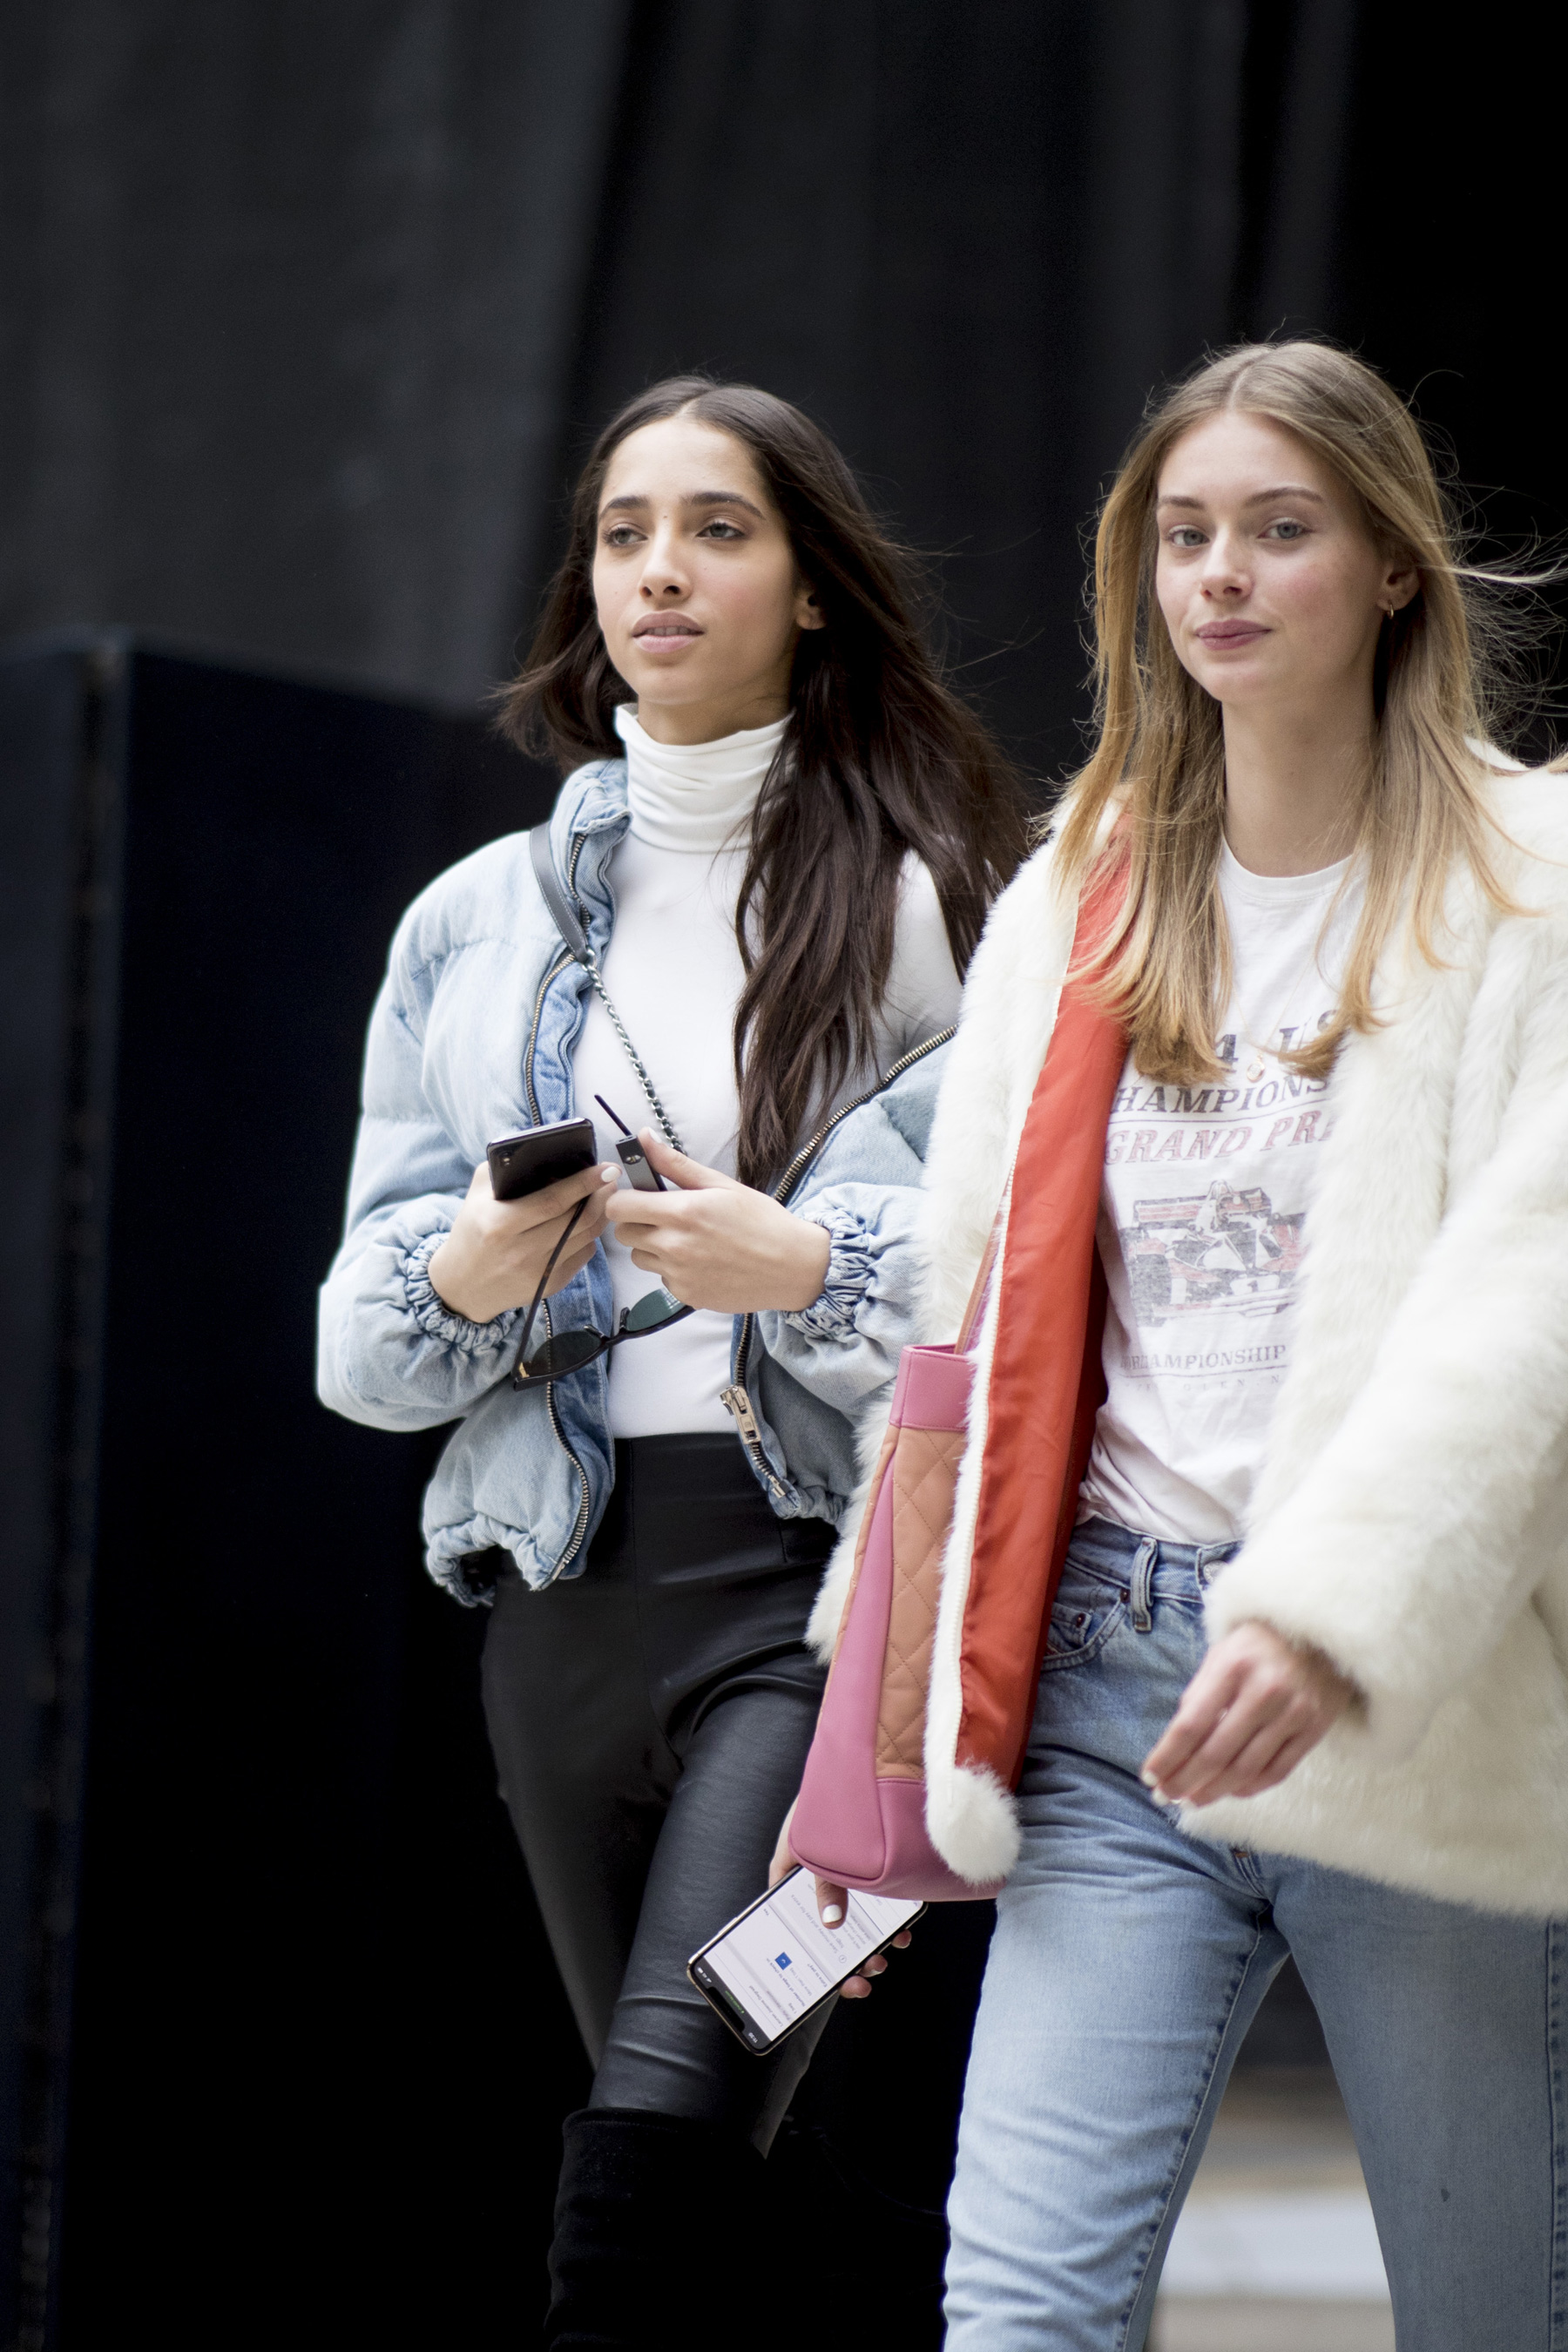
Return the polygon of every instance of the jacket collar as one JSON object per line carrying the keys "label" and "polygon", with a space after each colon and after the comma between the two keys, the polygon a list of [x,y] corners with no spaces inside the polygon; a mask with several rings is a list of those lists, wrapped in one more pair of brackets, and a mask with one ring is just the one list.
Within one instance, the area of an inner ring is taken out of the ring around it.
{"label": "jacket collar", "polygon": [[568,874],[573,848],[585,837],[617,827],[616,839],[629,821],[626,764],[624,758],[605,758],[589,763],[570,774],[563,785],[551,817],[551,845],[563,879]]}

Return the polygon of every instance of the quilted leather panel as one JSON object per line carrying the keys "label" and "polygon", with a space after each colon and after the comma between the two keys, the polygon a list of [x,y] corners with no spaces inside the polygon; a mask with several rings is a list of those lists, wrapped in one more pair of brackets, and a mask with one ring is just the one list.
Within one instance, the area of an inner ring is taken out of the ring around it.
{"label": "quilted leather panel", "polygon": [[937,1612],[942,1559],[951,1523],[955,1486],[966,1440],[962,1431],[904,1428],[900,1430],[890,1470],[893,1497],[893,1589],[879,1714],[876,1762],[879,1778],[923,1779],[923,1735],[931,1650]]}
{"label": "quilted leather panel", "polygon": [[868,1488],[857,1543],[852,1573],[841,1612],[833,1660],[829,1666],[827,1687],[831,1686],[845,1629],[848,1624],[864,1564],[879,1495],[897,1444],[899,1433],[896,1427],[890,1427],[884,1437],[881,1449]]}

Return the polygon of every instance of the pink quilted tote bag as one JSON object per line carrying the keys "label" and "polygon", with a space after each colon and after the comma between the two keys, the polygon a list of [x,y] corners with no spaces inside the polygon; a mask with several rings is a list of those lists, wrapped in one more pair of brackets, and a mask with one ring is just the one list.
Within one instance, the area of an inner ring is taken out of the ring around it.
{"label": "pink quilted tote bag", "polygon": [[903,1349],[888,1431],[864,1512],[853,1581],[790,1832],[791,1848],[805,1868],[858,1891],[925,1901],[978,1900],[997,1891],[960,1879],[939,1857],[926,1832],[923,1747],[927,1696],[942,1567],[963,1448],[973,1360],[952,1347],[921,1346]]}

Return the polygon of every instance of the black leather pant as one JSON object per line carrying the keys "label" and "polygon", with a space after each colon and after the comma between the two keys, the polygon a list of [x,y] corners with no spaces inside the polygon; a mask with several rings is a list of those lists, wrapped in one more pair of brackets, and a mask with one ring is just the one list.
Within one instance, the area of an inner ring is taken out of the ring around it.
{"label": "black leather pant", "polygon": [[820,1699],[824,1674],[804,1647],[804,1631],[835,1534],[823,1521],[775,1519],[732,1436],[685,1434],[617,1442],[615,1490],[582,1577],[533,1594],[510,1567],[500,1580],[483,1661],[484,1706],[500,1782],[576,2019],[596,2068],[591,2103],[731,2126],[765,2149],[809,2060],[816,2034],[803,2028],[768,2062],[747,2053],[688,1981],[689,1956],[763,1889],[783,1816],[796,1793]]}

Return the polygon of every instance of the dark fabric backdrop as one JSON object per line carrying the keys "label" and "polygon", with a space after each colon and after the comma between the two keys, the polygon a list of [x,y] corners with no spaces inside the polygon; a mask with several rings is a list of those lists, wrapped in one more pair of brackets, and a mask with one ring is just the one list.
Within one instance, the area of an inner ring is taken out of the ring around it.
{"label": "dark fabric backdrop", "polygon": [[[147,1218],[108,1232],[108,1328],[134,1370],[102,1461],[109,1533],[98,1566],[100,1797],[89,1787],[79,2049],[78,2242],[91,2255],[65,2294],[67,2352],[144,2312],[165,2341],[511,2342],[536,2298],[555,2118],[582,2075],[489,1783],[472,1692],[475,1627],[420,1582],[414,1519],[421,1450],[325,1422],[309,1399],[309,1324],[350,1124],[357,1042],[395,907],[433,868],[543,789],[484,741],[478,710],[537,609],[574,466],[607,409],[654,376],[692,364],[756,379],[806,404],[838,435],[899,530],[937,563],[958,673],[1042,782],[1071,761],[1083,718],[1083,530],[1151,385],[1212,343],[1285,328],[1334,331],[1387,369],[1454,448],[1496,547],[1568,525],[1556,370],[1554,99],[1568,37],[1512,14],[1415,19],[1365,0],[1010,0],[955,13],[906,0],[11,0],[0,31],[0,636],[110,620],[215,654],[217,667],[138,653],[126,753],[164,833],[155,873],[133,843],[124,868],[122,1095],[110,1155],[137,1167]],[[258,1333],[241,1391],[289,1433],[260,1510],[201,1453],[224,1410],[168,1302],[231,1238],[194,1128],[170,1154],[181,1071],[199,1069],[209,1122],[312,1108],[265,1189],[266,1285],[217,1308],[226,1337]],[[40,792],[79,772],[77,687],[7,702],[5,759]],[[62,1208],[14,1150],[5,1164],[5,1230],[32,1250]],[[0,1875],[23,1872],[27,1759],[8,1728]],[[314,1544],[272,1591],[256,1564],[297,1520]],[[28,1391],[10,1441],[30,1461],[50,1400]],[[247,950],[237,980],[210,926],[227,903]],[[67,917],[38,906],[35,929],[65,971]],[[153,1536],[170,1494],[191,1496],[173,1552]],[[161,1319],[142,1369],[137,1302],[150,1285]],[[136,1842],[142,1790],[169,1806],[156,1838]],[[9,1583],[0,1596],[13,1651],[26,1613]],[[7,1695],[34,1689],[33,1664],[7,1657]],[[276,1690],[280,1754],[255,1745]],[[164,934],[174,902],[193,911],[178,954]],[[5,968],[37,992],[40,956]],[[287,1040],[310,1061],[290,1097]]]}
{"label": "dark fabric backdrop", "polygon": [[807,404],[837,431],[908,537],[942,555],[967,676],[1032,765],[1052,772],[1071,754],[1081,698],[1079,532],[1151,383],[1214,341],[1293,325],[1337,331],[1388,370],[1453,438],[1470,478],[1507,488],[1500,525],[1568,519],[1568,470],[1555,423],[1552,250],[1558,175],[1551,107],[1568,39],[1553,18],[1501,10],[1414,20],[1366,0],[1010,0],[959,12],[899,0],[692,0],[637,10],[623,0],[341,0],[325,10],[301,0],[60,0],[46,10],[13,3],[0,56],[0,263],[6,292],[0,393],[0,634],[93,618],[467,704],[505,670],[551,558],[569,465],[609,405],[655,375],[692,363],[753,377]]}

